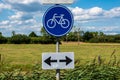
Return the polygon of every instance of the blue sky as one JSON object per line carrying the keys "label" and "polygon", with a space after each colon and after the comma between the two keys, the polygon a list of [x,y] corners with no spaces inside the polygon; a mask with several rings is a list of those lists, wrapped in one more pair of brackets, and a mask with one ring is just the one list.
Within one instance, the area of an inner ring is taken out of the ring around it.
{"label": "blue sky", "polygon": [[[105,33],[106,34],[120,34],[120,0],[75,0],[73,4],[69,5],[64,5],[66,6],[70,9],[74,16],[74,26],[77,26],[72,30],[76,30],[79,28],[84,31],[101,31]],[[40,30],[42,26],[42,17],[44,13],[51,5],[43,5],[41,4],[41,0],[0,0],[0,32],[2,32],[4,36],[9,36],[13,35],[10,33],[15,30],[16,34],[27,34],[27,35],[32,31],[36,32],[39,36],[40,34]]]}
{"label": "blue sky", "polygon": [[120,7],[120,0],[76,0],[76,2],[71,6],[75,7],[78,6],[82,8],[87,9],[92,8],[96,6],[102,8],[106,10],[108,10],[115,7]]}

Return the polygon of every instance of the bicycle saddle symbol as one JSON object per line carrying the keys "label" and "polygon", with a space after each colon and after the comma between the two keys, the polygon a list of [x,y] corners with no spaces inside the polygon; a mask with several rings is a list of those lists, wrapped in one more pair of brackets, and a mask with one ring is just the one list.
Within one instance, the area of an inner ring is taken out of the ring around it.
{"label": "bicycle saddle symbol", "polygon": [[56,15],[58,14],[56,13],[52,15],[54,16],[50,19],[48,19],[47,24],[48,27],[51,28],[55,28],[57,24],[61,26],[63,28],[68,28],[70,24],[69,20],[68,19],[64,19],[64,14],[60,14],[60,16]]}

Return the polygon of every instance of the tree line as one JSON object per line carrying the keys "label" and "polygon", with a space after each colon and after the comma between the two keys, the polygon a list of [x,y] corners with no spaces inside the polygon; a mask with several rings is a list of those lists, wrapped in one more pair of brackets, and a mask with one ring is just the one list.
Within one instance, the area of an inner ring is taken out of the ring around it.
{"label": "tree line", "polygon": [[[12,36],[10,37],[4,37],[2,34],[2,32],[0,32],[0,44],[55,44],[56,42],[56,37],[49,35],[44,29],[43,27],[40,32],[41,34],[41,36],[38,36],[35,32],[31,32],[29,35],[21,34],[15,34],[15,31],[12,32]],[[71,32],[64,36],[60,38],[60,41],[67,41],[65,42],[74,41],[84,42],[97,43],[120,43],[120,34],[116,35],[107,35],[102,32],[94,32],[86,31],[86,32],[78,30],[79,31],[75,31]]]}

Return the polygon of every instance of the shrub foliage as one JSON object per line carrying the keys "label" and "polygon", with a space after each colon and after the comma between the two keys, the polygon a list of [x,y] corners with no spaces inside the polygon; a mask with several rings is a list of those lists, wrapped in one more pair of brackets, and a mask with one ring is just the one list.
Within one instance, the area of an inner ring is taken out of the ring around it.
{"label": "shrub foliage", "polygon": [[[71,70],[61,70],[61,80],[120,80],[120,63],[119,61],[115,61],[116,59],[114,57],[116,55],[112,55],[113,57],[114,59],[111,58],[110,62],[109,62],[105,64],[103,60],[102,60],[100,56],[98,56],[97,60],[96,58],[92,61],[85,64],[83,64],[81,65],[79,60],[76,60],[75,63],[75,69]],[[55,70],[42,70],[41,67],[41,63],[34,65],[31,71],[27,72],[23,72],[22,69],[17,69],[19,70],[12,69],[12,71],[10,71],[0,72],[0,80],[55,80]]]}
{"label": "shrub foliage", "polygon": [[10,39],[10,43],[17,44],[26,44],[30,43],[30,38],[28,36],[20,34],[19,34],[12,36]]}
{"label": "shrub foliage", "polygon": [[[56,38],[55,37],[48,34],[44,29],[43,27],[41,30],[41,36],[38,36],[35,32],[31,32],[28,36],[23,34],[15,34],[15,32],[12,33],[14,34],[10,37],[6,37],[2,36],[2,33],[0,33],[0,44],[6,43],[19,44],[26,44],[30,43],[35,44],[52,44],[56,42]],[[64,41],[79,41],[84,42],[99,43],[120,43],[120,34],[116,35],[106,35],[102,32],[88,32],[90,31],[85,32],[81,31],[80,32],[74,31],[76,32],[71,32],[66,35],[60,38],[62,39],[59,40]]]}

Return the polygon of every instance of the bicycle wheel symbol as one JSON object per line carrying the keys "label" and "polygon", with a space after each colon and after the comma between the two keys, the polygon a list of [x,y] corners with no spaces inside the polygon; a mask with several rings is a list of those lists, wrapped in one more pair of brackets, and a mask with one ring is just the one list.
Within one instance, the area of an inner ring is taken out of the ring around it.
{"label": "bicycle wheel symbol", "polygon": [[52,19],[49,19],[47,22],[47,26],[50,28],[54,28],[56,26],[56,22]]}
{"label": "bicycle wheel symbol", "polygon": [[61,23],[61,27],[64,28],[68,28],[70,24],[68,20],[67,19],[63,19]]}

